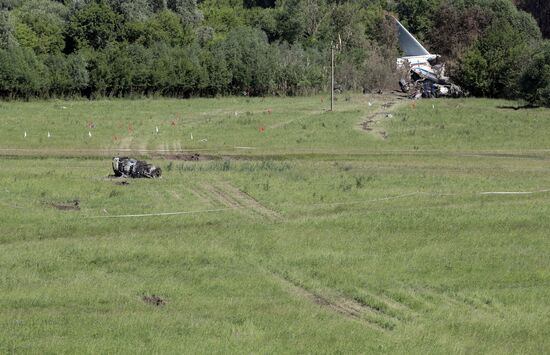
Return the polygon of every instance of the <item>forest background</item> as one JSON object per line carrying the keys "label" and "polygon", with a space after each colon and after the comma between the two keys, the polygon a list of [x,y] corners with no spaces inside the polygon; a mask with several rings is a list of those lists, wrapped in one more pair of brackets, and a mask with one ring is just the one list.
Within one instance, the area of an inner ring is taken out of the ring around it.
{"label": "forest background", "polygon": [[0,0],[0,97],[4,99],[68,97],[79,98],[164,96],[179,97],[230,95],[305,95],[326,91],[330,69],[330,47],[336,46],[336,81],[338,89],[368,92],[392,89],[397,82],[395,59],[400,56],[394,23],[388,15],[395,15],[431,52],[441,54],[447,62],[450,76],[473,95],[525,100],[531,104],[550,106],[550,2],[540,0],[226,0]]}

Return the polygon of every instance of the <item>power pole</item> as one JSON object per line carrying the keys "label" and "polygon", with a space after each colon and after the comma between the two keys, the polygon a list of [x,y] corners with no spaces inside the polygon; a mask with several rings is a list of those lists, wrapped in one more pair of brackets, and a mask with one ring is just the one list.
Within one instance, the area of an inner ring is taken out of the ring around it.
{"label": "power pole", "polygon": [[334,106],[334,46],[332,42],[331,45],[331,103],[330,110],[332,113]]}

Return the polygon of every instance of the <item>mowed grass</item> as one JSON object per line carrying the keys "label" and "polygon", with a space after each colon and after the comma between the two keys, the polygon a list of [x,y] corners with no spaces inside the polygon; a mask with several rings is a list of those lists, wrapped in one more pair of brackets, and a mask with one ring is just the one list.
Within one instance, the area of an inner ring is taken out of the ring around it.
{"label": "mowed grass", "polygon": [[[550,125],[548,110],[514,110],[497,108],[511,103],[486,100],[445,100],[397,103],[393,108],[381,107],[393,98],[354,96],[339,99],[337,113],[323,112],[321,97],[295,98],[73,102],[2,103],[0,122],[3,154],[0,176],[0,352],[31,353],[536,353],[550,351],[550,244],[548,240],[550,183],[547,132]],[[127,186],[106,177],[110,172],[110,160],[98,156],[118,151],[146,156],[164,169],[161,180],[131,180]],[[165,161],[161,154],[193,150],[223,159],[195,162]],[[111,139],[118,120],[132,120],[133,138],[122,143]],[[387,139],[358,129],[360,121],[384,111],[375,127],[388,133]],[[179,111],[182,118],[174,126],[166,122],[156,136],[154,119],[171,119]],[[76,120],[78,111],[94,117],[95,130]],[[166,301],[161,307],[145,303],[142,297],[155,294]],[[54,205],[68,205],[78,199],[80,211],[58,210]],[[29,134],[45,129],[53,133],[50,139]],[[536,192],[531,194],[493,195],[485,192]],[[186,114],[197,119],[183,124]]]}

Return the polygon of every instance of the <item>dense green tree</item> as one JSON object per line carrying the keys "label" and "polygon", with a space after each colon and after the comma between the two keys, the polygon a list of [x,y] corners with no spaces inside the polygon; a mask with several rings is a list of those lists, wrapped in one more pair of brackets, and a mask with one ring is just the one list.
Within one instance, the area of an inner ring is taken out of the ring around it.
{"label": "dense green tree", "polygon": [[[543,102],[546,84],[534,81],[536,74],[545,79],[545,50],[541,49],[541,33],[533,17],[517,9],[513,0],[186,0],[0,0],[1,96],[21,97],[86,95],[90,97],[156,94],[178,96],[232,94],[264,95],[268,94],[287,95],[307,94],[327,87],[331,42],[336,48],[338,86],[342,89],[370,91],[389,87],[396,82],[395,59],[398,55],[396,28],[390,13],[396,16],[432,51],[445,57],[451,75],[476,95],[515,97],[522,95],[532,102]],[[540,24],[544,24],[545,2],[534,0],[517,0],[518,5],[536,15]],[[529,91],[529,81],[537,88]],[[521,66],[529,62],[529,71]]]}
{"label": "dense green tree", "polygon": [[23,1],[21,0],[0,0],[0,10],[10,10],[17,7]]}
{"label": "dense green tree", "polygon": [[62,4],[58,2],[47,0],[28,0],[19,8],[13,12],[16,18],[18,25],[16,32],[18,38],[23,37],[27,37],[24,42],[34,41],[30,37],[36,36],[36,43],[29,45],[20,41],[22,45],[27,46],[34,49],[36,53],[57,53],[62,51],[65,45],[64,36],[64,30],[66,19],[68,15],[68,9]]}
{"label": "dense green tree", "polygon": [[276,59],[273,54],[272,47],[269,46],[266,35],[261,31],[247,27],[242,27],[233,30],[228,34],[221,47],[231,75],[230,90],[234,93],[245,93],[248,95],[264,95],[269,93],[275,82],[274,77],[275,67],[272,62]]}
{"label": "dense green tree", "polygon": [[228,87],[232,79],[232,74],[229,69],[224,54],[223,49],[219,44],[209,50],[203,50],[201,54],[201,64],[205,71],[208,77],[204,90],[204,94],[213,95],[222,94],[228,92]]}
{"label": "dense green tree", "polygon": [[530,57],[530,51],[524,33],[520,32],[506,20],[498,20],[487,30],[485,35],[477,41],[476,46],[468,52],[463,60],[460,77],[463,84],[475,94],[512,98],[518,95],[517,82],[525,61]]}
{"label": "dense green tree", "polygon": [[75,13],[70,17],[67,28],[68,44],[68,50],[70,51],[87,47],[94,49],[99,49],[104,48],[117,37],[118,28],[121,19],[105,2],[91,2]]}
{"label": "dense green tree", "polygon": [[7,49],[0,49],[0,95],[4,96],[19,97],[43,96],[49,88],[47,70],[43,62],[38,59],[32,50],[24,47],[14,46]]}
{"label": "dense green tree", "polygon": [[202,13],[198,9],[196,0],[167,0],[167,5],[170,10],[179,15],[183,24],[187,26],[193,26],[198,25],[201,21],[203,17]]}
{"label": "dense green tree", "polygon": [[296,95],[312,93],[321,89],[324,85],[324,79],[323,66],[319,65],[323,60],[322,54],[313,49],[304,49],[301,45],[297,44],[290,46],[287,42],[279,45],[275,48],[276,56],[279,60],[275,63],[277,65],[275,75],[275,87],[272,89],[275,93],[283,95]]}
{"label": "dense green tree", "polygon": [[247,25],[251,27],[256,28],[262,31],[267,35],[269,42],[276,41],[280,37],[279,31],[277,25],[277,10],[272,8],[263,9],[259,8],[252,8],[245,12],[244,17]]}
{"label": "dense green tree", "polygon": [[149,0],[149,5],[150,9],[154,12],[164,11],[168,9],[167,4],[167,0]]}
{"label": "dense green tree", "polygon": [[433,28],[433,15],[436,11],[441,3],[441,0],[401,0],[397,2],[396,9],[400,16],[401,21],[405,27],[407,27],[410,32],[416,35],[419,40],[424,40]]}
{"label": "dense green tree", "polygon": [[180,18],[173,12],[166,10],[157,13],[145,21],[139,21],[127,23],[126,30],[126,34],[128,41],[138,43],[148,47],[152,46],[154,43],[159,42],[167,43],[171,46],[183,46],[187,45],[193,41],[194,34],[190,27],[182,25]]}
{"label": "dense green tree", "polygon": [[276,13],[277,27],[279,38],[290,43],[294,43],[296,41],[303,35],[305,27],[305,23],[303,3],[301,0],[282,0],[277,3],[279,6]]}
{"label": "dense green tree", "polygon": [[0,49],[6,49],[10,47],[16,43],[14,35],[15,30],[12,22],[10,18],[10,13],[6,10],[0,10]]}
{"label": "dense green tree", "polygon": [[204,19],[209,26],[214,29],[215,33],[224,35],[234,28],[244,26],[245,22],[243,14],[244,9],[233,6],[229,3],[220,2],[215,0],[207,0],[202,3],[200,7],[201,10],[204,15]]}
{"label": "dense green tree", "polygon": [[108,0],[109,4],[114,11],[122,16],[125,20],[130,21],[141,21],[145,20],[151,16],[153,11],[152,8],[152,4],[147,0]]}

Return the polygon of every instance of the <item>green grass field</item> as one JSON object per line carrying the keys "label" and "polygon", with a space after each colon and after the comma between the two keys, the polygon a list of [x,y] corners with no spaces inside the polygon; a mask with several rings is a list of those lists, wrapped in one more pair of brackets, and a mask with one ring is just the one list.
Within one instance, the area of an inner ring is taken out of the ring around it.
{"label": "green grass field", "polygon": [[[511,110],[511,102],[479,99],[419,101],[415,106],[396,98],[353,95],[337,99],[335,112],[326,112],[327,99],[319,96],[304,98],[242,98],[171,100],[57,101],[0,103],[0,353],[528,353],[537,354],[550,352],[550,218],[550,111],[545,109]],[[119,154],[146,158],[164,169],[161,180],[129,180],[127,186],[109,177],[111,156]],[[166,303],[158,306],[144,302],[144,296],[159,295]],[[170,160],[197,152],[206,160],[198,161]],[[79,210],[70,210],[73,200],[79,200]],[[523,192],[519,194],[497,194],[493,192]],[[369,132],[360,127],[368,120]]]}

